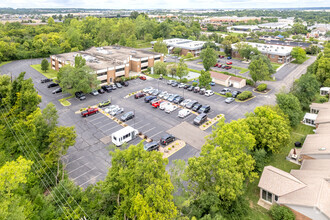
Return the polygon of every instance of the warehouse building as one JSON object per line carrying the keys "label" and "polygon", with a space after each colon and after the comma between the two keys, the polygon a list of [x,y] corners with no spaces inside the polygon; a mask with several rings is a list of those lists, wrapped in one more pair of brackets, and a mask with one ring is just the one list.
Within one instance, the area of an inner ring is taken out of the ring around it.
{"label": "warehouse building", "polygon": [[86,65],[93,69],[97,75],[97,79],[101,81],[101,85],[109,84],[115,82],[115,79],[123,76],[128,77],[133,73],[139,73],[149,67],[153,67],[155,62],[163,61],[164,57],[163,54],[158,53],[144,50],[125,47],[119,46],[106,46],[104,47],[93,47],[85,51],[73,52],[55,55],[51,55],[51,66],[53,70],[58,70],[65,65],[70,65],[74,66],[75,58],[78,55],[82,56],[86,61]]}

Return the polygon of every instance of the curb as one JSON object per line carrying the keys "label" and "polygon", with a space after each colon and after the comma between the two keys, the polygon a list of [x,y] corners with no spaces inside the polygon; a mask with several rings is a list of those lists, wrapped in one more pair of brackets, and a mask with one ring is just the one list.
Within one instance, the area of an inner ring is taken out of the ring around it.
{"label": "curb", "polygon": [[[177,140],[164,148],[163,147],[164,151],[165,151],[165,148],[169,148],[170,147],[173,149],[176,149],[166,155],[165,156],[165,152],[163,152],[160,152],[163,154],[163,158],[167,158],[174,154],[187,145],[186,144],[183,140]],[[175,146],[176,143],[180,143],[181,141],[182,145],[174,148],[172,147],[171,147],[174,143]]]}
{"label": "curb", "polygon": [[260,92],[255,89],[253,89],[253,92],[261,94],[267,94],[273,89],[269,89],[266,93]]}
{"label": "curb", "polygon": [[[224,116],[224,114],[219,114],[221,115],[218,119],[217,116],[207,121],[212,123],[204,127],[203,125],[206,125],[204,124],[200,125],[199,128],[204,131],[215,124],[216,123],[221,120]],[[215,119],[217,120],[214,120]]]}
{"label": "curb", "polygon": [[235,101],[243,103],[244,102],[250,101],[251,100],[255,98],[257,96],[252,96],[251,98],[241,101],[242,100],[235,99]]}

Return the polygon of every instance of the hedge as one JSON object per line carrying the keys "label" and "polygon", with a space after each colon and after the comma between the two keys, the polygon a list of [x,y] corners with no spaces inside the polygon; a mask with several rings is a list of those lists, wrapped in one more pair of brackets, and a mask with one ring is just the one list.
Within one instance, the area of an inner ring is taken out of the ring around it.
{"label": "hedge", "polygon": [[227,94],[226,92],[226,97],[232,97],[232,93],[228,92]]}
{"label": "hedge", "polygon": [[267,84],[263,83],[261,84],[258,86],[257,85],[257,89],[256,87],[257,91],[261,91],[259,92],[266,90],[267,88]]}
{"label": "hedge", "polygon": [[244,91],[236,97],[238,98],[238,99],[242,101],[252,97],[252,92],[250,91]]}

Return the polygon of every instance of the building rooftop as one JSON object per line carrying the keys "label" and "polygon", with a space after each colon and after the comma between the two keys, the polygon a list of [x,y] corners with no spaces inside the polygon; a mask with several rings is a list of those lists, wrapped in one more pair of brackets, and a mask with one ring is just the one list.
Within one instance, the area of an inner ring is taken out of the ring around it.
{"label": "building rooftop", "polygon": [[[287,56],[290,55],[293,48],[291,47],[279,45],[279,46],[265,44],[250,42],[243,42],[257,48],[261,53],[275,55],[283,56]],[[233,44],[232,47],[234,49],[236,49],[235,44]]]}
{"label": "building rooftop", "polygon": [[225,81],[230,79],[231,77],[231,76],[224,74],[211,71],[210,70],[210,74],[212,78],[218,79],[222,81]]}
{"label": "building rooftop", "polygon": [[330,159],[318,159],[316,160],[303,160],[302,165],[301,164],[300,170],[319,170],[328,171],[330,167]]}
{"label": "building rooftop", "polygon": [[327,123],[323,124],[319,124],[316,130],[315,131],[316,134],[326,134],[330,135],[330,123]]}
{"label": "building rooftop", "polygon": [[245,79],[237,77],[231,76],[230,79],[232,81],[240,82],[245,80]]}
{"label": "building rooftop", "polygon": [[311,135],[307,135],[301,150],[301,155],[330,155],[330,136],[326,134],[309,134]]}
{"label": "building rooftop", "polygon": [[325,109],[330,109],[330,102],[326,102],[324,103],[313,103],[309,105],[310,109],[314,109],[318,110]]}
{"label": "building rooftop", "polygon": [[320,109],[318,113],[318,115],[315,122],[316,124],[329,123],[330,123],[330,108],[328,109]]}
{"label": "building rooftop", "polygon": [[154,56],[159,56],[162,54],[158,53],[140,49],[118,46],[106,46],[104,47],[93,47],[87,50],[83,51],[73,52],[55,55],[59,60],[68,62],[74,65],[75,56],[80,55],[86,60],[86,64],[94,70],[98,70],[123,65],[129,62],[130,59],[133,58],[137,59],[146,58]]}
{"label": "building rooftop", "polygon": [[275,22],[271,23],[268,23],[260,24],[257,26],[264,28],[269,28],[267,27],[276,28],[282,28],[287,27],[289,23],[283,22]]}
{"label": "building rooftop", "polygon": [[265,40],[265,44],[276,45],[288,46],[295,47],[302,47],[306,48],[310,46],[312,44],[308,43],[298,42],[294,42],[290,41],[290,42],[285,41],[273,40]]}

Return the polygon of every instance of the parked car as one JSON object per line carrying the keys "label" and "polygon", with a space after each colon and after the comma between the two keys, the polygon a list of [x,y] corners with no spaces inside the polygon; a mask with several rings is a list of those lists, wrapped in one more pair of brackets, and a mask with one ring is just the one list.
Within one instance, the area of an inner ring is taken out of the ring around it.
{"label": "parked car", "polygon": [[161,103],[159,107],[159,109],[164,110],[167,106],[171,105],[171,103],[167,101],[165,101]]}
{"label": "parked car", "polygon": [[129,120],[133,118],[135,117],[133,116],[135,116],[133,111],[131,111],[126,113],[122,116],[121,116],[120,120],[124,122]]}
{"label": "parked car", "polygon": [[228,69],[226,70],[233,68],[230,66],[225,66],[224,69]]}
{"label": "parked car", "polygon": [[204,88],[200,89],[199,93],[200,95],[204,95],[206,91],[206,90],[207,89]]}
{"label": "parked car", "polygon": [[171,102],[172,102],[180,95],[175,94],[171,96],[167,99],[167,100]]}
{"label": "parked car", "polygon": [[163,98],[163,99],[167,100],[171,95],[174,95],[172,94],[168,93],[164,95]]}
{"label": "parked car", "polygon": [[211,86],[215,86],[215,82],[211,82],[209,83]]}
{"label": "parked car", "polygon": [[178,85],[178,83],[177,82],[173,82],[171,85],[173,86],[171,87],[177,87]]}
{"label": "parked car", "polygon": [[198,104],[200,103],[196,104],[195,104],[192,109],[192,111],[193,111],[197,112],[202,106],[202,104]]}
{"label": "parked car", "polygon": [[110,111],[110,115],[115,116],[124,112],[124,109],[119,107],[117,107],[115,108]]}
{"label": "parked car", "polygon": [[229,98],[226,98],[225,103],[229,104],[235,101],[235,98],[231,97],[227,97]]}
{"label": "parked car", "polygon": [[144,76],[139,76],[139,79],[144,80],[146,80],[146,77]]}
{"label": "parked car", "polygon": [[53,82],[52,81],[52,79],[46,78],[45,79],[41,79],[41,83]]}
{"label": "parked car", "polygon": [[227,58],[228,60],[233,58],[229,56]]}
{"label": "parked car", "polygon": [[217,64],[219,65],[216,67],[220,68],[224,65],[220,64]]}
{"label": "parked car", "polygon": [[138,99],[146,96],[146,94],[144,93],[138,93],[134,95],[135,99]]}
{"label": "parked car", "polygon": [[[214,67],[218,67],[219,64],[217,62],[214,66]],[[220,65],[221,65],[221,64],[220,63]]]}
{"label": "parked car", "polygon": [[211,90],[207,90],[205,93],[205,96],[209,97],[210,96],[214,94],[215,93]]}
{"label": "parked car", "polygon": [[169,85],[170,85],[174,82],[176,82],[174,80],[170,80],[166,83]]}
{"label": "parked car", "polygon": [[185,84],[184,83],[180,83],[178,86],[178,88],[184,88]]}
{"label": "parked car", "polygon": [[173,102],[176,104],[182,103],[181,102],[185,99],[181,96],[177,96],[174,100]]}
{"label": "parked car", "polygon": [[86,110],[81,112],[81,116],[84,117],[88,117],[90,115],[98,113],[98,109],[96,108],[90,108],[86,109]]}
{"label": "parked car", "polygon": [[101,94],[105,93],[104,89],[101,88],[97,90],[99,94]]}
{"label": "parked car", "polygon": [[112,105],[108,107],[103,110],[107,113],[110,113],[113,109],[118,108],[120,107],[117,105]]}
{"label": "parked car", "polygon": [[121,81],[121,85],[125,87],[126,87],[130,84],[126,81]]}
{"label": "parked car", "polygon": [[119,83],[115,83],[116,87],[118,88],[122,88],[122,85]]}
{"label": "parked car", "polygon": [[146,143],[144,146],[144,150],[149,151],[154,151],[154,150],[158,151],[160,146],[158,142],[148,142],[150,143]]}
{"label": "parked car", "polygon": [[101,102],[98,104],[98,107],[102,108],[103,107],[109,106],[111,103],[111,101],[110,100],[106,100]]}
{"label": "parked car", "polygon": [[158,98],[162,98],[167,94],[169,93],[166,91],[161,92],[158,96],[160,97]]}
{"label": "parked car", "polygon": [[191,110],[185,109],[183,109],[179,111],[178,116],[178,117],[183,118],[184,118],[191,114]]}
{"label": "parked car", "polygon": [[221,95],[225,95],[230,92],[232,91],[228,88],[225,88],[221,90],[220,93]]}
{"label": "parked car", "polygon": [[202,114],[200,113],[206,113],[210,112],[211,108],[209,105],[203,105],[198,111],[198,113]]}
{"label": "parked car", "polygon": [[185,107],[189,109],[193,108],[194,105],[198,104],[198,102],[194,100],[192,101],[187,104],[186,105]]}
{"label": "parked car", "polygon": [[110,87],[112,90],[116,90],[116,88],[117,88],[115,84],[111,84],[113,85],[110,85]]}
{"label": "parked car", "polygon": [[195,93],[199,93],[200,89],[200,87],[195,87],[193,91]]}
{"label": "parked car", "polygon": [[220,55],[219,54],[219,58],[224,58],[226,56]]}
{"label": "parked car", "polygon": [[146,96],[144,99],[145,102],[148,103],[152,100],[158,98],[155,96]]}
{"label": "parked car", "polygon": [[168,134],[164,136],[160,139],[160,144],[165,145],[167,145],[175,140],[175,137],[172,135]]}
{"label": "parked car", "polygon": [[231,61],[227,61],[226,64],[228,65],[232,65],[232,62]]}
{"label": "parked car", "polygon": [[80,100],[81,101],[86,99],[85,94],[82,92],[80,91],[75,93],[76,98]]}
{"label": "parked car", "polygon": [[152,95],[157,96],[163,91],[156,89],[157,90],[153,91]]}
{"label": "parked car", "polygon": [[204,123],[207,119],[207,115],[205,113],[201,113],[203,114],[199,114],[194,120],[193,123],[196,125],[200,125]]}
{"label": "parked car", "polygon": [[144,93],[148,93],[149,91],[153,89],[153,87],[146,87],[148,88],[144,88],[143,91]]}
{"label": "parked car", "polygon": [[177,106],[172,104],[167,106],[166,105],[165,111],[166,113],[170,113],[174,111],[179,107]]}
{"label": "parked car", "polygon": [[233,91],[232,93],[232,97],[235,98],[240,94],[241,94],[241,91]]}
{"label": "parked car", "polygon": [[89,93],[94,96],[95,96],[99,94],[97,90],[91,90],[93,91]]}
{"label": "parked car", "polygon": [[47,87],[50,88],[55,87],[60,85],[57,83],[51,82],[53,83],[48,84]]}
{"label": "parked car", "polygon": [[187,89],[192,85],[187,84],[186,83],[184,87],[182,88]]}
{"label": "parked car", "polygon": [[192,101],[193,100],[187,99],[186,99],[179,104],[184,107],[188,104],[188,103]]}
{"label": "parked car", "polygon": [[62,92],[62,88],[58,87],[60,88],[56,88],[56,89],[52,91],[52,94],[61,93]]}
{"label": "parked car", "polygon": [[166,102],[163,100],[158,100],[157,102],[153,102],[152,105],[154,108],[158,108],[159,107],[161,103]]}
{"label": "parked car", "polygon": [[189,91],[193,91],[195,87],[194,86],[190,86],[186,89]]}
{"label": "parked car", "polygon": [[112,87],[108,85],[103,85],[105,86],[101,86],[102,89],[108,93],[110,93],[112,91]]}
{"label": "parked car", "polygon": [[156,102],[160,101],[160,99],[156,99],[158,98],[152,100],[148,103],[151,105]]}

